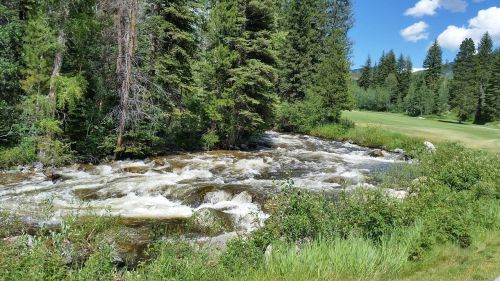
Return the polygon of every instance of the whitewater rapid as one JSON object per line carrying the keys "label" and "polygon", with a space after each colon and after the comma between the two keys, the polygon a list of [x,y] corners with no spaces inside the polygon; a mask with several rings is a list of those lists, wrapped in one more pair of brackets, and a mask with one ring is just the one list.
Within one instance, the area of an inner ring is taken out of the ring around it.
{"label": "whitewater rapid", "polygon": [[113,215],[136,221],[147,220],[177,220],[188,219],[201,210],[208,209],[223,213],[232,219],[237,229],[251,231],[268,217],[264,208],[265,201],[282,187],[283,181],[290,179],[297,187],[324,192],[333,192],[362,185],[369,185],[373,174],[390,168],[391,164],[399,161],[399,155],[385,151],[383,157],[376,158],[369,156],[372,150],[348,143],[325,140],[309,136],[267,132],[258,143],[257,149],[249,151],[216,151],[174,154],[149,160],[116,161],[99,165],[76,165],[60,168],[53,171],[61,177],[53,182],[40,172],[29,172],[9,171],[0,173],[0,210],[14,212],[27,219],[41,220],[40,214],[50,209],[48,221],[57,222],[64,216],[72,212]]}

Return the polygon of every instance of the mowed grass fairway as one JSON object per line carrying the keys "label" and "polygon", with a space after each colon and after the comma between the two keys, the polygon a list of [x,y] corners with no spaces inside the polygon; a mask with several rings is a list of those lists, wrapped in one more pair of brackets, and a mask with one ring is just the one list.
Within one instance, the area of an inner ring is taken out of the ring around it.
{"label": "mowed grass fairway", "polygon": [[354,121],[358,126],[377,126],[387,130],[426,139],[430,141],[444,141],[459,142],[471,148],[500,152],[500,129],[492,127],[469,124],[460,124],[456,123],[451,120],[427,119],[406,116],[402,114],[361,111],[345,111],[342,116]]}

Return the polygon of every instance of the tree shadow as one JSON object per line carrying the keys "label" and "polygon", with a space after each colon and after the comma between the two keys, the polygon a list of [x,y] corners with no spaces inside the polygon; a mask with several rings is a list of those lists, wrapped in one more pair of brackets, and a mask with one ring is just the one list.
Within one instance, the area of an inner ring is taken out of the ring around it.
{"label": "tree shadow", "polygon": [[449,120],[438,119],[437,121],[440,122],[453,124],[464,125],[469,125],[466,123],[460,123],[459,121],[455,121]]}

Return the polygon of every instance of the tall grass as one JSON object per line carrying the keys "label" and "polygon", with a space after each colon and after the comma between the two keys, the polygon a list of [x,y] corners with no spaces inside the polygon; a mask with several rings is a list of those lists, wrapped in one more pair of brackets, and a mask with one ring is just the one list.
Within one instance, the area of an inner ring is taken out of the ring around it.
{"label": "tall grass", "polygon": [[402,272],[410,264],[408,259],[421,234],[421,226],[417,226],[406,229],[399,229],[382,237],[379,243],[362,237],[350,237],[346,239],[337,238],[325,240],[317,240],[300,249],[293,245],[276,245],[266,264],[249,275],[249,280],[371,280],[385,276],[392,276]]}

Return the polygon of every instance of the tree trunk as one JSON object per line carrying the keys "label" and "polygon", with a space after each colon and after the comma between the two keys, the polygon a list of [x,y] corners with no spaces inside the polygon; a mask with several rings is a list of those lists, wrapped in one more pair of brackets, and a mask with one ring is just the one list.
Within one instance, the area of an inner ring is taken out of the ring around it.
{"label": "tree trunk", "polygon": [[[57,105],[57,87],[56,83],[61,71],[64,55],[66,44],[66,38],[64,30],[64,25],[69,12],[67,7],[64,7],[62,13],[62,17],[59,24],[57,41],[59,45],[55,55],[54,60],[52,71],[49,84],[49,91],[48,95],[49,105],[49,116],[55,119],[56,115]],[[54,135],[52,131],[46,132],[46,137],[48,142],[52,142]],[[44,158],[47,156],[47,151],[40,149],[38,153],[39,157]]]}
{"label": "tree trunk", "polygon": [[65,46],[65,42],[66,42],[64,30],[61,28],[59,31],[57,41],[60,46],[56,53],[54,60],[53,69],[50,80],[49,91],[48,95],[51,109],[50,115],[55,118],[56,109],[57,105],[56,82],[57,78],[59,77],[63,62],[63,58]]}
{"label": "tree trunk", "polygon": [[118,44],[117,71],[117,78],[118,94],[120,99],[119,110],[119,118],[117,134],[117,141],[115,153],[115,158],[123,149],[123,138],[127,124],[128,114],[128,102],[132,81],[132,63],[136,41],[136,19],[138,7],[138,0],[122,0],[119,5],[117,21],[118,29],[117,38]]}

